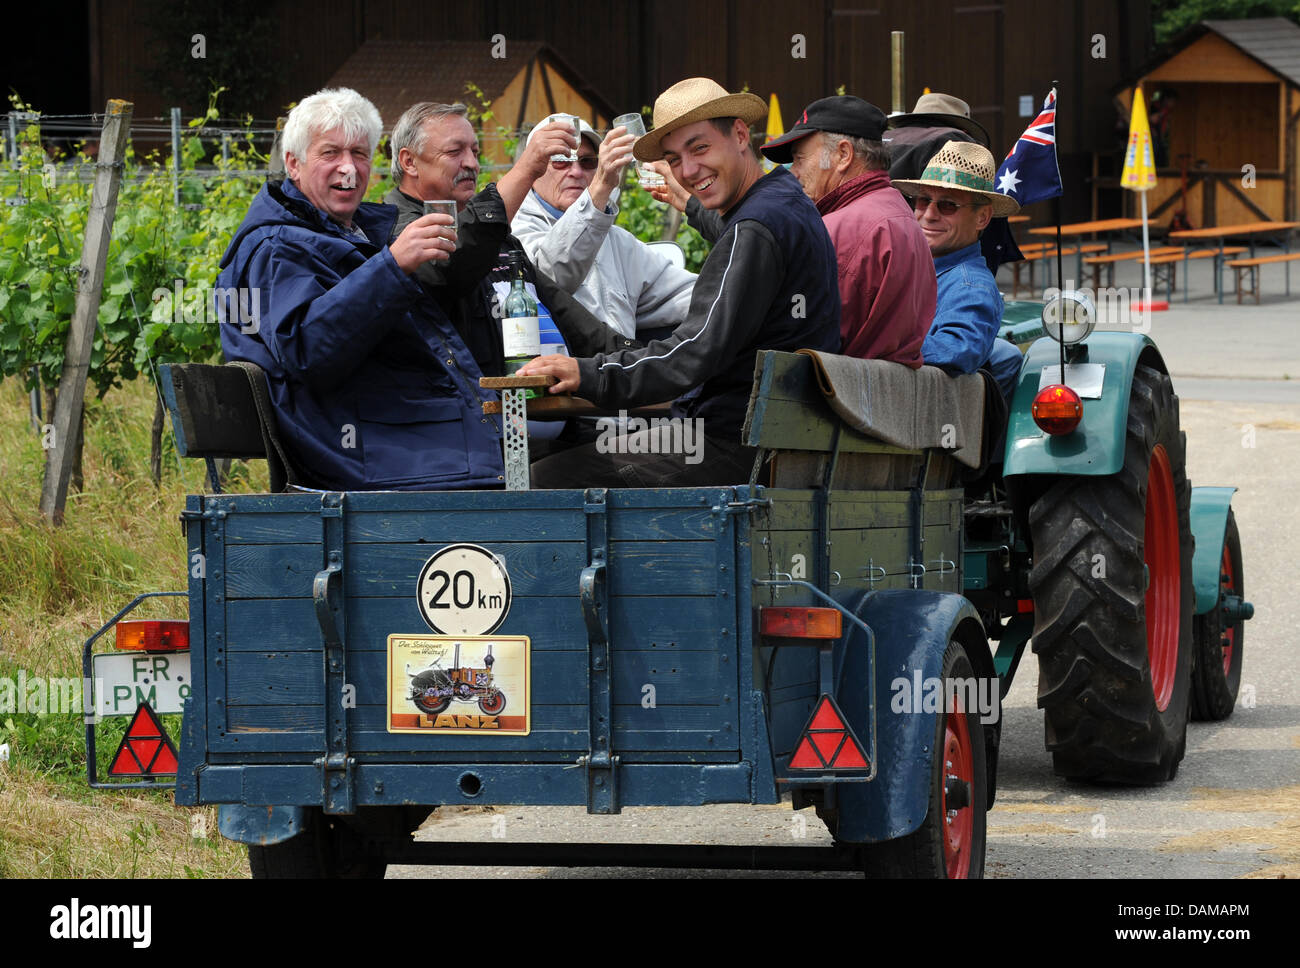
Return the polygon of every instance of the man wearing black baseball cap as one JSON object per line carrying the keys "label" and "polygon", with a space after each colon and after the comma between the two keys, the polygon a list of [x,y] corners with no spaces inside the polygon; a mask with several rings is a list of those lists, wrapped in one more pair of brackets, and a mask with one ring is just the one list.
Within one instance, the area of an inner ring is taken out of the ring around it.
{"label": "man wearing black baseball cap", "polygon": [[836,252],[842,309],[841,319],[842,355],[892,360],[917,369],[922,363],[921,348],[935,313],[936,289],[930,249],[908,204],[890,183],[888,151],[880,141],[888,120],[879,108],[859,98],[845,95],[823,98],[808,106],[789,132],[763,145],[760,151],[773,162],[787,163],[822,215]]}

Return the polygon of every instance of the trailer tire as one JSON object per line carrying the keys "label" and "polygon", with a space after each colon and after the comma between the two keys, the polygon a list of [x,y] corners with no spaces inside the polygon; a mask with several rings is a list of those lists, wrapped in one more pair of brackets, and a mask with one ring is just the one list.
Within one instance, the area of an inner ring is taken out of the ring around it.
{"label": "trailer tire", "polygon": [[1053,484],[1028,512],[1034,559],[1028,582],[1036,610],[1033,648],[1039,660],[1038,705],[1044,710],[1046,743],[1059,776],[1145,785],[1172,779],[1184,754],[1190,690],[1193,593],[1190,488],[1185,471],[1185,436],[1179,431],[1178,402],[1168,375],[1139,364],[1132,380],[1122,469],[1107,477],[1067,477]]}
{"label": "trailer tire", "polygon": [[[905,837],[862,847],[865,875],[872,878],[978,879],[984,876],[986,837],[987,779],[985,742],[978,709],[947,711],[937,713],[927,816],[918,829]],[[952,640],[945,651],[942,668],[943,680],[975,681],[975,671],[961,642]]]}
{"label": "trailer tire", "polygon": [[1229,508],[1220,563],[1219,596],[1212,611],[1194,618],[1193,633],[1195,660],[1192,681],[1191,706],[1192,718],[1199,720],[1223,720],[1230,716],[1234,708],[1241,676],[1244,622],[1239,618],[1234,622],[1227,622],[1223,611],[1226,596],[1244,597],[1244,584],[1240,538],[1234,515]]}
{"label": "trailer tire", "polygon": [[350,879],[382,879],[386,872],[387,862],[365,855],[363,839],[359,833],[335,818],[325,816],[319,808],[306,808],[304,829],[294,837],[276,844],[249,846],[249,864],[253,879],[318,879],[327,878]]}

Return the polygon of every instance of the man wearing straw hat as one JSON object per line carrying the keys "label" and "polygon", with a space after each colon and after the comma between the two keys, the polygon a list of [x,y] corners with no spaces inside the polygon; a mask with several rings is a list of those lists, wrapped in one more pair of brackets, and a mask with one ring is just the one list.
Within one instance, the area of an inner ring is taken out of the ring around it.
{"label": "man wearing straw hat", "polygon": [[912,198],[916,219],[931,249],[937,278],[937,303],[934,321],[922,347],[924,361],[954,375],[972,373],[988,362],[1005,398],[1013,388],[1022,355],[1010,342],[996,339],[1003,312],[1003,299],[981,253],[980,235],[992,218],[1013,214],[1020,207],[1012,197],[993,191],[997,166],[990,152],[978,144],[950,140],[931,158],[919,179],[894,180],[895,187]]}
{"label": "man wearing straw hat", "polygon": [[[917,178],[931,158],[949,141],[971,141],[991,149],[991,139],[986,129],[972,118],[969,103],[957,97],[941,93],[926,93],[919,97],[911,113],[891,115],[888,120],[889,127],[883,138],[891,157],[889,173],[892,180]],[[996,273],[999,265],[1022,260],[1023,256],[1005,219],[996,216],[981,236],[981,247],[990,271]]]}
{"label": "man wearing straw hat", "polygon": [[[667,160],[674,177],[706,208],[722,215],[721,231],[696,281],[687,319],[668,337],[642,348],[579,359],[556,356],[538,357],[519,372],[557,376],[551,393],[569,391],[609,409],[647,404],[675,397],[671,423],[632,434],[613,451],[600,441],[533,464],[533,483],[536,487],[694,485],[730,484],[749,479],[755,451],[739,442],[759,349],[838,351],[840,307],[834,249],[818,211],[795,178],[781,166],[765,175],[750,142],[750,126],[767,116],[767,104],[752,94],[731,94],[708,78],[690,78],[670,87],[655,100],[654,129],[636,141],[633,154],[641,161]],[[704,426],[704,454],[680,454],[684,420],[692,427]]]}

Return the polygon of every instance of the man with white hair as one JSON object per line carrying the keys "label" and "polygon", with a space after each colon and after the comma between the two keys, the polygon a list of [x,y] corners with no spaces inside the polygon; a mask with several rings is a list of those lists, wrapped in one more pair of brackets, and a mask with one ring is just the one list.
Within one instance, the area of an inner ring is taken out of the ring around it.
{"label": "man with white hair", "polygon": [[[613,128],[602,140],[590,126],[580,121],[581,137],[576,155],[553,155],[544,173],[534,182],[511,225],[534,264],[594,314],[626,337],[635,338],[639,330],[675,327],[687,317],[696,275],[676,265],[616,224],[618,187],[631,156],[633,137],[622,127]],[[558,121],[566,122],[570,115],[552,115],[542,120],[528,136],[529,147]]]}
{"label": "man with white hair", "polygon": [[504,477],[500,424],[483,416],[481,403],[492,396],[458,373],[477,373],[476,363],[449,319],[411,276],[422,264],[447,260],[455,244],[448,215],[423,215],[390,241],[396,209],[363,201],[382,124],[374,105],[351,89],[331,89],[308,96],[291,111],[282,137],[287,178],[281,183],[268,182],[256,196],[222,260],[217,286],[249,292],[261,308],[255,326],[241,325],[239,318],[222,318],[221,337],[226,359],[253,361],[266,372],[284,443],[307,484],[328,489],[440,489],[501,486]]}

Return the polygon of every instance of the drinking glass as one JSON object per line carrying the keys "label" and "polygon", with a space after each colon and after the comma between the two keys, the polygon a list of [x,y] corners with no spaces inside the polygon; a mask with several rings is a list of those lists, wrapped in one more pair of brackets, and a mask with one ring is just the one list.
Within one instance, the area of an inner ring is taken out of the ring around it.
{"label": "drinking glass", "polygon": [[[640,113],[628,113],[613,119],[611,127],[625,126],[627,133],[639,138],[647,134],[643,119]],[[663,179],[648,163],[636,162],[639,178],[639,182],[642,188],[658,187],[664,184]]]}
{"label": "drinking glass", "polygon": [[[458,234],[458,209],[456,200],[423,200],[423,214],[439,213],[449,215],[453,220],[451,227],[454,233]],[[459,241],[457,236],[455,247],[459,248]]]}

